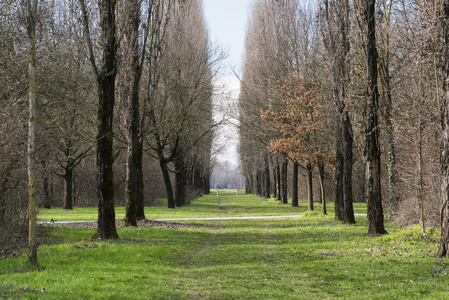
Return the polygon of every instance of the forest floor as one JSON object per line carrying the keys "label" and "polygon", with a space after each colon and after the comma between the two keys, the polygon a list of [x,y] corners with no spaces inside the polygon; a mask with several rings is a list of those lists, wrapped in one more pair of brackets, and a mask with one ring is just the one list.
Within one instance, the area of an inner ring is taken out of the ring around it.
{"label": "forest floor", "polygon": [[[307,212],[307,203],[301,203],[299,208],[278,204],[274,201],[253,196],[224,193],[219,196],[213,195],[200,197],[187,207],[170,210],[163,208],[152,208],[145,212],[153,220],[142,220],[137,228],[124,228],[118,211],[118,233],[121,239],[113,241],[92,240],[96,225],[92,222],[61,225],[41,225],[48,230],[38,249],[39,267],[33,268],[28,265],[26,252],[0,260],[0,299],[234,299],[449,299],[448,282],[448,261],[436,259],[434,255],[437,249],[439,234],[434,230],[422,235],[419,225],[400,229],[387,222],[388,235],[373,237],[367,236],[366,216],[356,216],[356,225],[345,225],[335,221],[331,205],[328,217],[319,214],[320,206],[316,206],[317,212]],[[167,218],[174,213],[177,218],[236,216],[302,215],[302,217],[255,219],[164,221],[154,219]],[[76,209],[72,212],[61,212],[55,208],[53,218],[50,211],[40,212],[40,220],[83,219],[93,211],[86,209]],[[356,213],[363,213],[366,208],[363,204],[356,204]]]}

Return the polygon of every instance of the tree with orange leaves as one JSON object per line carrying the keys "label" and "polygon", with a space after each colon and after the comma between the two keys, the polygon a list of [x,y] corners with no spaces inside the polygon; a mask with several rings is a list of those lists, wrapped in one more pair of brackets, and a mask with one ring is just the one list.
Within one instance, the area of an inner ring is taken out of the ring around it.
{"label": "tree with orange leaves", "polygon": [[277,130],[281,135],[280,139],[271,140],[268,148],[271,152],[284,154],[290,159],[297,163],[302,161],[307,169],[308,187],[308,209],[313,211],[312,171],[315,165],[319,166],[320,183],[323,207],[323,213],[326,213],[325,203],[324,182],[324,165],[334,165],[334,156],[330,148],[328,141],[326,126],[326,111],[325,102],[320,92],[319,86],[307,79],[302,78],[298,75],[294,75],[283,80],[274,82],[271,87],[285,106],[278,113],[271,109],[262,111],[261,116],[263,120],[267,122]]}

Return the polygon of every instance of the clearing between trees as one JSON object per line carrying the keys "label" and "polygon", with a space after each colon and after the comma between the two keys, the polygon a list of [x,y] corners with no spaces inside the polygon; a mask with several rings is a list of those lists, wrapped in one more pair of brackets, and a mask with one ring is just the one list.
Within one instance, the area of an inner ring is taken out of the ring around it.
{"label": "clearing between trees", "polygon": [[[307,203],[301,202],[298,208],[255,196],[221,192],[219,196],[211,195],[198,198],[189,206],[173,210],[163,207],[147,208],[146,216],[153,219],[172,217],[277,215],[303,214],[301,218],[239,220],[165,222],[150,220],[141,221],[138,227],[124,227],[118,223],[119,240],[103,241],[90,239],[96,229],[96,224],[46,225],[47,233],[41,240],[38,250],[39,267],[30,268],[26,252],[0,260],[0,298],[39,299],[287,299],[449,299],[447,259],[435,259],[440,233],[432,231],[422,235],[419,225],[402,229],[385,222],[389,235],[374,237],[367,236],[367,216],[356,216],[356,225],[345,225],[334,220],[333,207],[329,207],[330,214],[326,217],[317,212],[307,212]],[[41,210],[40,220],[63,220],[63,210]],[[65,218],[85,219],[90,209],[76,209],[65,214]],[[356,203],[356,213],[363,213],[366,205]],[[123,211],[117,209],[117,219],[122,218]]]}

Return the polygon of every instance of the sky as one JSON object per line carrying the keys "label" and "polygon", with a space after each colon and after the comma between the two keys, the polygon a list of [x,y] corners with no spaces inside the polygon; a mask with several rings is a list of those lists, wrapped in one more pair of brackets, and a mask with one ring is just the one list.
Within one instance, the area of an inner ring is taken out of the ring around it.
{"label": "sky", "polygon": [[[252,0],[203,0],[204,13],[209,32],[210,39],[213,45],[219,47],[224,50],[227,55],[226,59],[222,64],[222,75],[218,80],[219,84],[223,84],[232,97],[232,98],[237,99],[239,88],[239,81],[236,75],[241,75],[241,69],[244,51],[244,46],[246,27]],[[225,149],[217,157],[218,160],[228,160],[235,164],[238,163],[237,145],[238,141],[238,135],[236,130],[227,126],[221,134],[225,140]]]}

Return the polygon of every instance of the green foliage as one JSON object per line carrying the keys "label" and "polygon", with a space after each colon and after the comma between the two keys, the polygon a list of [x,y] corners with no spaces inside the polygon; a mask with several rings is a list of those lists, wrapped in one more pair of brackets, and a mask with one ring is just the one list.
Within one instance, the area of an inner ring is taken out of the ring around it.
{"label": "green foliage", "polygon": [[[192,226],[190,222],[183,222],[175,228],[150,227],[128,228],[119,227],[118,232],[121,239],[116,241],[104,241],[88,240],[95,230],[87,228],[55,227],[51,236],[59,243],[41,245],[38,253],[40,263],[44,269],[28,270],[26,254],[0,261],[0,298],[35,299],[218,299],[448,299],[449,295],[447,288],[448,276],[447,260],[436,260],[433,255],[437,249],[438,234],[421,234],[419,226],[400,229],[387,224],[388,235],[374,238],[366,235],[366,216],[356,216],[356,225],[345,225],[335,221],[333,215],[325,216],[307,213],[308,217],[280,219],[234,220],[201,222],[194,221],[208,226]],[[249,212],[275,214],[281,206],[296,213],[296,208],[277,204],[272,200],[246,195],[237,197],[246,203]],[[217,196],[205,196],[193,202],[199,212],[205,213],[209,209],[213,214],[218,206]],[[244,209],[236,204],[236,196],[221,195],[221,206],[229,206],[238,211]],[[183,215],[192,215],[193,211],[184,210]]]}

